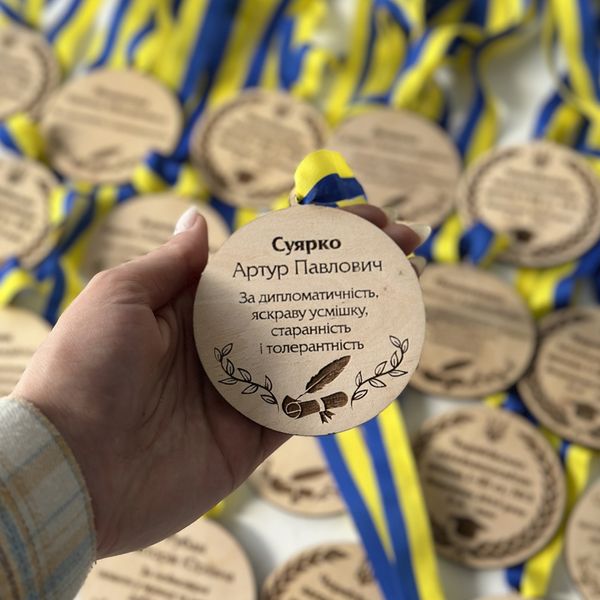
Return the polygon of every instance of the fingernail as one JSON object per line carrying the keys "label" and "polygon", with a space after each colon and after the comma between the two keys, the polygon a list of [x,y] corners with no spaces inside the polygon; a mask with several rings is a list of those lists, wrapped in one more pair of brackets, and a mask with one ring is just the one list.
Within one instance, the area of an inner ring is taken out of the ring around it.
{"label": "fingernail", "polygon": [[420,277],[424,270],[427,264],[427,260],[421,256],[412,256],[409,260],[415,271],[418,277]]}
{"label": "fingernail", "polygon": [[192,206],[185,211],[180,217],[176,224],[173,235],[177,235],[190,229],[191,229],[196,222],[198,218],[199,214],[196,208]]}
{"label": "fingernail", "polygon": [[396,223],[406,226],[410,229],[418,236],[419,240],[419,246],[423,244],[427,240],[431,234],[432,230],[431,226],[426,224],[407,222],[397,220]]}

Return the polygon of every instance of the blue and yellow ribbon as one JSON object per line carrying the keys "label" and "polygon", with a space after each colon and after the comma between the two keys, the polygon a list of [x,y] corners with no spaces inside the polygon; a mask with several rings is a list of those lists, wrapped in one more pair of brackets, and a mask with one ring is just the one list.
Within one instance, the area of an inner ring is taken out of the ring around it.
{"label": "blue and yellow ribbon", "polygon": [[45,4],[45,0],[2,0],[0,3],[0,25],[3,23],[17,23],[21,25],[37,29],[41,26]]}
{"label": "blue and yellow ribbon", "polygon": [[600,241],[579,259],[559,266],[543,269],[520,269],[517,274],[516,285],[518,290],[528,303],[531,311],[536,317],[540,317],[557,308],[563,308],[573,303],[577,297],[578,283],[585,280],[597,281],[600,276]]}
{"label": "blue and yellow ribbon", "polygon": [[140,71],[145,72],[151,69],[166,44],[172,29],[171,17],[167,0],[119,0],[115,5],[104,26],[98,30],[84,60],[85,68],[92,69],[103,67],[117,69],[134,67]]}
{"label": "blue and yellow ribbon", "polygon": [[260,79],[261,86],[270,89],[281,88],[299,98],[306,100],[315,100],[322,90],[325,80],[334,58],[332,52],[316,42],[315,35],[327,16],[328,6],[326,0],[292,0],[277,25],[277,31],[268,60]]}
{"label": "blue and yellow ribbon", "polygon": [[44,141],[38,126],[29,115],[22,113],[18,113],[9,117],[4,121],[0,123],[0,145],[11,152],[17,155],[39,160],[43,159],[45,146]]}
{"label": "blue and yellow ribbon", "polygon": [[[443,600],[429,523],[410,444],[399,405],[394,402],[378,416],[360,427],[332,436],[320,437],[321,446],[341,493],[347,504],[366,549],[368,556],[384,597],[388,600]],[[341,155],[334,151],[322,150],[310,154],[300,164],[295,175],[295,198],[300,205],[313,204],[332,207],[340,207],[367,203],[364,190]]]}
{"label": "blue and yellow ribbon", "polygon": [[347,112],[366,77],[372,45],[371,17],[375,4],[375,0],[358,0],[351,26],[350,38],[345,56],[338,58],[331,79],[330,89],[324,103],[324,112],[331,124],[337,124],[347,116]]}
{"label": "blue and yellow ribbon", "polygon": [[302,205],[313,204],[328,206],[341,207],[367,203],[366,196],[363,188],[342,156],[337,152],[326,150],[319,150],[308,155],[300,164],[295,173],[294,179],[295,185],[294,192],[297,203]]}
{"label": "blue and yellow ribbon", "polygon": [[466,261],[487,268],[497,257],[500,253],[508,247],[509,241],[507,236],[495,234],[489,227],[482,223],[476,223],[466,228],[457,214],[453,214],[440,226],[435,229],[427,240],[416,250],[416,254],[424,257],[429,262],[434,262],[450,264]]}
{"label": "blue and yellow ribbon", "polygon": [[340,492],[347,504],[356,525],[385,598],[391,600],[444,600],[444,595],[440,583],[430,527],[415,463],[399,405],[395,402],[382,412],[379,416],[358,428],[338,434],[319,438],[321,447],[336,481]]}
{"label": "blue and yellow ribbon", "polygon": [[48,41],[53,48],[64,73],[69,74],[74,70],[81,60],[87,47],[88,41],[93,31],[97,16],[102,4],[102,0],[69,0],[64,3],[62,12],[59,17],[50,28],[44,31]]}

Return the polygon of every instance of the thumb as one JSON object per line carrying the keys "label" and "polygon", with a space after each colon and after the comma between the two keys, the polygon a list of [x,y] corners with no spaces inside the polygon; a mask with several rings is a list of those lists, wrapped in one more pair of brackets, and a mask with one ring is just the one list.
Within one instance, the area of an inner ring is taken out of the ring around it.
{"label": "thumb", "polygon": [[205,267],[208,259],[208,237],[206,221],[198,212],[195,207],[190,207],[180,218],[176,226],[174,235],[167,243],[146,255],[119,267],[119,277],[131,284],[143,295],[143,300],[155,311],[179,295],[183,290],[196,283]]}

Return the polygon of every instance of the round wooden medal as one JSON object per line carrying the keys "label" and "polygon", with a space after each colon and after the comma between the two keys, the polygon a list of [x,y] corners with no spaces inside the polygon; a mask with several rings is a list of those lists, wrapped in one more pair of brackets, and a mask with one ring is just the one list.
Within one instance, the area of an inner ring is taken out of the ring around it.
{"label": "round wooden medal", "polygon": [[498,149],[486,155],[467,170],[460,183],[457,198],[459,212],[466,223],[481,221],[498,233],[509,234],[512,246],[502,255],[506,260],[519,265],[540,268],[565,263],[580,256],[600,238],[600,184],[596,175],[581,156],[572,150],[549,142],[534,142],[525,145]]}
{"label": "round wooden medal", "polygon": [[528,408],[544,425],[564,438],[600,451],[600,373],[597,366],[600,360],[600,309],[590,307],[585,309],[572,309],[558,312],[541,322],[541,338],[533,365],[525,378],[519,382],[518,389]]}
{"label": "round wooden medal", "polygon": [[293,174],[300,161],[309,153],[322,147],[325,141],[326,125],[323,117],[314,107],[281,92],[253,89],[243,93],[211,112],[199,122],[192,134],[190,148],[192,162],[202,173],[213,193],[221,199],[232,205],[256,209],[267,208],[282,195],[287,195],[293,186]]}
{"label": "round wooden medal", "polygon": [[600,600],[600,482],[597,482],[578,502],[568,522],[566,534],[566,547],[565,551],[567,567],[571,578],[585,600]]}
{"label": "round wooden medal", "polygon": [[90,245],[85,272],[92,275],[100,271],[114,267],[140,256],[144,255],[168,241],[172,237],[175,226],[180,216],[191,206],[195,206],[199,213],[203,215],[207,222],[209,241],[209,252],[214,253],[229,236],[229,229],[217,211],[205,204],[194,204],[192,200],[167,193],[136,197],[120,205],[107,216],[94,233]]}
{"label": "round wooden medal", "polygon": [[494,275],[468,265],[429,265],[421,277],[427,320],[426,340],[419,366],[411,382],[414,387],[427,393],[460,398],[477,398],[506,389],[520,378],[529,365],[535,349],[535,326],[527,306],[512,287]]}
{"label": "round wooden medal", "polygon": [[261,600],[335,600],[342,598],[351,598],[355,600],[384,600],[363,550],[358,544],[348,543],[340,543],[315,547],[291,559],[267,578],[262,591]]}
{"label": "round wooden medal", "polygon": [[481,569],[502,568],[523,562],[546,545],[560,525],[565,505],[565,482],[559,459],[549,444],[533,426],[523,418],[501,410],[484,407],[472,407],[452,411],[427,421],[419,433],[414,445],[415,454],[437,549],[443,556],[471,567]]}
{"label": "round wooden medal", "polygon": [[180,134],[182,123],[181,110],[175,97],[156,80],[132,70],[119,70],[99,69],[79,78],[74,79],[61,87],[46,105],[42,120],[42,130],[47,141],[49,159],[56,170],[72,180],[98,184],[122,184],[130,180],[136,167],[150,151],[168,154],[173,150]]}
{"label": "round wooden medal", "polygon": [[51,49],[43,36],[26,28],[14,25],[1,25],[0,30],[0,122],[17,113],[24,112],[36,118],[51,92],[58,86],[60,79],[60,69]]}
{"label": "round wooden medal", "polygon": [[255,600],[257,596],[254,576],[248,559],[238,542],[221,526],[209,519],[202,518],[177,534],[144,550],[98,561],[92,570],[78,596],[79,600],[130,600],[135,597],[147,600],[162,600],[166,598],[178,598],[212,600],[234,599],[239,600]]}
{"label": "round wooden medal", "polygon": [[5,307],[0,309],[0,396],[7,396],[12,392],[26,368],[32,356],[50,332],[50,325],[32,312],[14,307]]}
{"label": "round wooden medal", "polygon": [[550,334],[557,329],[569,325],[581,323],[600,323],[600,310],[597,306],[591,305],[579,305],[565,308],[553,311],[541,318],[537,324],[538,328],[538,347],[547,334]]}
{"label": "round wooden medal", "polygon": [[249,480],[251,485],[261,497],[286,510],[308,516],[330,516],[345,512],[345,506],[318,444],[314,438],[297,436],[291,438],[259,467]]}
{"label": "round wooden medal", "polygon": [[440,127],[428,120],[411,112],[385,109],[371,111],[349,119],[336,130],[328,143],[328,147],[338,151],[346,158],[366,192],[369,202],[384,209],[393,219],[439,225],[452,209],[461,169],[460,155],[450,137]]}
{"label": "round wooden medal", "polygon": [[206,374],[225,399],[247,417],[268,428],[299,435],[323,435],[353,428],[377,415],[404,390],[419,361],[424,334],[424,313],[419,282],[405,255],[385,233],[364,219],[343,210],[309,205],[268,213],[233,234],[212,258],[201,279],[195,302],[194,328],[199,355]]}
{"label": "round wooden medal", "polygon": [[50,223],[49,198],[52,189],[58,182],[54,175],[45,167],[39,163],[28,159],[2,157],[0,161],[0,260],[3,262],[11,257],[19,257],[25,266],[31,266],[40,254],[40,248],[44,243],[49,234]]}

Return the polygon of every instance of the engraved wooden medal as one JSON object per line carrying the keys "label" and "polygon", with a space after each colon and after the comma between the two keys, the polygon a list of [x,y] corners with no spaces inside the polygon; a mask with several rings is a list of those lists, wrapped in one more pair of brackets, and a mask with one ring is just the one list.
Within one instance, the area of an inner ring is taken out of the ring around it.
{"label": "engraved wooden medal", "polygon": [[206,219],[208,230],[209,252],[214,253],[229,236],[229,230],[225,222],[216,210],[205,204],[194,204],[192,200],[169,193],[161,193],[134,198],[118,206],[102,221],[93,233],[84,270],[90,276],[100,271],[116,266],[143,255],[165,243],[172,237],[174,228],[180,216],[191,206],[195,206],[199,213]]}
{"label": "engraved wooden medal", "polygon": [[414,449],[436,546],[441,556],[478,569],[502,568],[523,562],[546,545],[561,524],[566,498],[564,475],[557,455],[540,433],[525,419],[502,410],[485,407],[472,407],[452,411],[426,421],[415,442]]}
{"label": "engraved wooden medal", "polygon": [[286,510],[308,516],[327,516],[344,513],[345,506],[317,442],[314,438],[297,436],[290,439],[261,465],[249,479],[251,485],[261,497]]}
{"label": "engraved wooden medal", "polygon": [[0,25],[0,120],[4,120],[16,113],[24,112],[36,118],[49,96],[60,82],[60,68],[51,48],[42,35],[27,28],[15,25]]}
{"label": "engraved wooden medal", "polygon": [[593,449],[600,450],[600,374],[598,367],[600,360],[600,310],[596,307],[584,307],[558,311],[543,319],[540,326],[540,341],[537,353],[531,369],[519,383],[518,388],[523,400],[534,415],[547,427],[564,438]]}
{"label": "engraved wooden medal", "polygon": [[33,266],[43,258],[51,246],[52,234],[50,223],[50,195],[53,188],[58,182],[54,174],[41,164],[31,160],[22,158],[0,158],[0,262],[16,256],[26,268]]}
{"label": "engraved wooden medal", "polygon": [[410,384],[423,392],[458,398],[479,398],[504,390],[516,382],[529,366],[535,347],[535,325],[526,305],[512,287],[494,275],[468,265],[429,265],[421,278],[427,317],[426,340],[421,361]]}
{"label": "engraved wooden medal", "polygon": [[509,235],[511,246],[502,256],[505,260],[519,265],[538,268],[563,264],[578,257],[590,248],[600,237],[600,182],[583,157],[572,150],[554,143],[540,141],[518,146],[498,149],[487,154],[469,168],[461,180],[457,197],[458,209],[465,223],[481,221],[495,232]]}
{"label": "engraved wooden medal", "polygon": [[585,600],[600,600],[600,482],[596,482],[578,502],[568,522],[566,536],[566,547],[565,551],[567,567],[571,578]]}
{"label": "engraved wooden medal", "polygon": [[193,130],[190,145],[191,160],[200,171],[214,194],[222,200],[232,205],[256,209],[269,208],[276,199],[288,193],[293,184],[293,172],[299,162],[309,153],[323,146],[327,129],[325,121],[317,109],[284,93],[257,89],[252,89],[244,92],[207,114]]}
{"label": "engraved wooden medal", "polygon": [[226,400],[247,417],[269,428],[293,434],[323,435],[352,428],[374,417],[401,393],[418,364],[424,335],[424,311],[418,279],[404,254],[386,234],[365,220],[343,210],[309,205],[269,213],[236,232],[212,258],[200,281],[195,303],[194,328],[199,356],[208,377]]}
{"label": "engraved wooden medal", "polygon": [[356,116],[343,123],[333,134],[328,143],[329,147],[342,153],[365,189],[369,202],[384,209],[392,219],[425,223],[435,226],[440,224],[452,209],[461,170],[461,162],[459,153],[449,136],[439,126],[416,114],[406,111],[379,109]]}
{"label": "engraved wooden medal", "polygon": [[382,596],[363,549],[358,544],[346,543],[324,545],[310,549],[293,558],[269,576],[263,587],[261,600],[313,600],[317,598],[321,600],[337,600],[343,598],[351,598],[355,600],[383,600]]}
{"label": "engraved wooden medal", "polygon": [[55,93],[45,107],[42,119],[42,131],[48,143],[49,160],[55,169],[72,180],[100,184],[121,184],[130,181],[137,166],[152,151],[167,155],[174,149],[180,134],[182,123],[181,109],[176,99],[169,90],[150,77],[131,70],[98,69],[89,74],[69,81]]}
{"label": "engraved wooden medal", "polygon": [[78,596],[79,600],[129,600],[142,597],[146,600],[163,600],[167,598],[177,598],[211,600],[233,599],[238,600],[256,600],[255,580],[249,561],[239,543],[221,526],[210,519],[202,518],[173,536],[144,550],[97,561]]}

